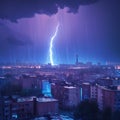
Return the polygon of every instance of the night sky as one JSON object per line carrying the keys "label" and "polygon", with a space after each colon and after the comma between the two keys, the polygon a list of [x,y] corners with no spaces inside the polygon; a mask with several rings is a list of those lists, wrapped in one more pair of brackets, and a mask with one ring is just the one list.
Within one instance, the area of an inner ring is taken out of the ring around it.
{"label": "night sky", "polygon": [[67,64],[71,63],[75,63],[75,57],[77,53],[79,56],[79,61],[82,62],[92,61],[93,62],[100,62],[105,63],[106,61],[116,63],[120,62],[120,0],[0,0],[0,63],[49,63],[49,48],[50,40],[55,31],[55,29],[58,23],[60,24],[59,30],[57,35],[54,41],[53,55],[54,61],[57,64],[67,63]]}

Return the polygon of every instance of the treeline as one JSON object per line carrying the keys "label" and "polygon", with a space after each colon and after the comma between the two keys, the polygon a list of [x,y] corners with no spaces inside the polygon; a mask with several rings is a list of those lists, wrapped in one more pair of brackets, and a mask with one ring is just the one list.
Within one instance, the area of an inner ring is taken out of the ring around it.
{"label": "treeline", "polygon": [[115,111],[112,111],[111,108],[108,107],[101,111],[102,110],[99,110],[97,102],[93,100],[84,100],[86,101],[82,101],[77,107],[74,112],[74,119],[77,120],[120,120],[120,112],[119,110]]}

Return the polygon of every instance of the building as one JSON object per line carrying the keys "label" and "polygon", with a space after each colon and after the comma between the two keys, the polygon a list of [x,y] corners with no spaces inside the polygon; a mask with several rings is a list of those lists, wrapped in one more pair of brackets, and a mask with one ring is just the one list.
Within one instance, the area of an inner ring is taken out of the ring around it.
{"label": "building", "polygon": [[90,99],[91,91],[91,87],[90,83],[83,83],[82,86],[82,100],[89,99]]}
{"label": "building", "polygon": [[37,101],[36,109],[37,113],[37,115],[42,115],[49,114],[53,114],[58,113],[58,100],[51,98],[38,98]]}
{"label": "building", "polygon": [[97,99],[99,108],[102,110],[108,107],[109,107],[113,110],[112,111],[116,110],[120,110],[120,93],[119,86],[111,86],[107,87],[98,85],[98,95]]}
{"label": "building", "polygon": [[77,53],[76,56],[76,65],[78,65],[79,61],[78,59],[79,57]]}
{"label": "building", "polygon": [[76,106],[80,103],[80,92],[79,88],[72,86],[64,86],[63,99],[63,106],[66,108],[72,108]]}
{"label": "building", "polygon": [[58,99],[59,105],[62,109],[69,109],[73,108],[79,104],[81,99],[80,94],[81,94],[80,89],[80,87],[70,86],[66,85],[52,84],[52,94],[55,99]]}
{"label": "building", "polygon": [[91,84],[90,89],[90,98],[93,99],[97,100],[98,93],[97,89],[98,90],[97,88],[97,84],[93,84],[95,83]]}
{"label": "building", "polygon": [[37,88],[41,88],[41,81],[37,78],[38,77],[33,75],[33,76],[28,75],[30,74],[25,74],[21,76],[19,82],[20,80],[20,83],[23,89],[28,89]]}
{"label": "building", "polygon": [[52,114],[58,113],[58,101],[56,99],[50,98],[45,98],[29,97],[16,97],[12,96],[12,97],[5,96],[5,97],[0,99],[0,120],[6,120],[17,119],[24,120],[22,119],[27,119],[27,120],[33,117],[41,115]]}
{"label": "building", "polygon": [[120,85],[120,77],[112,77],[108,76],[106,77],[105,77],[97,79],[97,81],[96,82],[102,86],[107,86],[113,85],[117,86],[115,85]]}

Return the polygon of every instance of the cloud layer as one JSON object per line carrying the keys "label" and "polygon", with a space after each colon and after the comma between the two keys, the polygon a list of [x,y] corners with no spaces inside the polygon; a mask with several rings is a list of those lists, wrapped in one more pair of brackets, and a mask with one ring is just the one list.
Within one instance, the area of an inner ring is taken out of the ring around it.
{"label": "cloud layer", "polygon": [[21,18],[26,18],[34,16],[34,14],[45,14],[50,15],[55,14],[57,13],[59,8],[62,9],[66,7],[70,10],[68,11],[71,12],[76,13],[78,10],[80,5],[86,5],[94,3],[98,1],[99,0],[0,0],[0,18],[3,19],[7,19],[12,21],[16,21]]}

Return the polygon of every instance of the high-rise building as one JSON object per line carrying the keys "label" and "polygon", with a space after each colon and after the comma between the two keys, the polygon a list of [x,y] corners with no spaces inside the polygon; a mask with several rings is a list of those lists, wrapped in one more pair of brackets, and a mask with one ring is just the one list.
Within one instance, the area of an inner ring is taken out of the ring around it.
{"label": "high-rise building", "polygon": [[80,87],[73,86],[63,85],[56,84],[52,84],[52,93],[54,98],[57,99],[58,99],[59,104],[61,108],[66,109],[71,109],[78,105],[79,104],[81,100],[81,96]]}
{"label": "high-rise building", "polygon": [[78,89],[81,89],[73,86],[64,86],[63,99],[63,103],[64,107],[69,108],[71,108],[77,106],[80,102],[80,91],[79,93],[80,90]]}
{"label": "high-rise building", "polygon": [[82,100],[89,99],[90,99],[90,93],[91,95],[90,91],[91,92],[90,90],[90,85],[91,87],[90,83],[83,83],[82,86]]}
{"label": "high-rise building", "polygon": [[78,65],[79,61],[78,59],[79,57],[77,53],[76,56],[76,65]]}
{"label": "high-rise building", "polygon": [[97,90],[97,84],[93,84],[95,83],[91,84],[90,89],[90,98],[93,99],[97,100],[98,90],[97,92],[98,88]]}
{"label": "high-rise building", "polygon": [[115,86],[107,87],[103,86],[99,86],[98,84],[98,95],[97,102],[98,100],[98,105],[101,110],[107,107],[110,107],[113,111],[116,110],[120,110],[120,92],[119,87]]}

